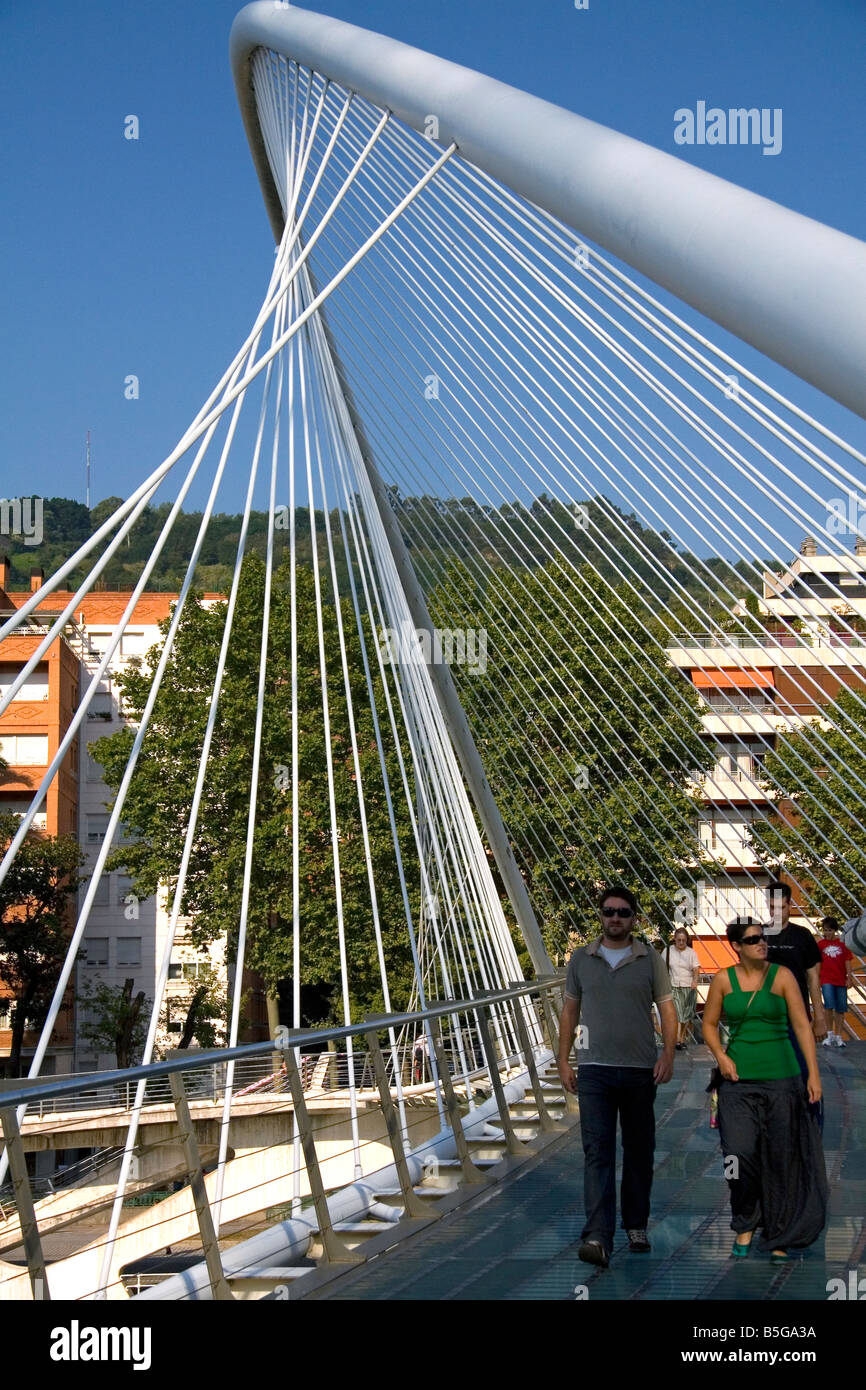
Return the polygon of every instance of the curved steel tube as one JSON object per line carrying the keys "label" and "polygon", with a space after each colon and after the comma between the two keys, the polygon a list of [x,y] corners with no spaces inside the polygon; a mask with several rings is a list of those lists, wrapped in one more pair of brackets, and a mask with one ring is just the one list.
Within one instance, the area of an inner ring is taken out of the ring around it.
{"label": "curved steel tube", "polygon": [[250,75],[250,60],[257,47],[268,47],[351,89],[423,133],[429,115],[439,118],[439,143],[457,143],[461,156],[556,216],[705,315],[866,418],[866,244],[644,144],[479,73],[353,25],[271,0],[258,0],[238,13],[231,32],[231,62],[241,111],[275,237],[279,238],[284,220],[259,127]]}

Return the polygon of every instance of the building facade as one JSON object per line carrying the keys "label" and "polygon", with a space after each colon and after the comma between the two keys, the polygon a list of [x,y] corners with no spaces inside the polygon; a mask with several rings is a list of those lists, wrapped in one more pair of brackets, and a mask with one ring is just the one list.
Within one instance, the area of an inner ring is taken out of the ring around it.
{"label": "building facade", "polygon": [[[9,768],[0,785],[0,809],[22,814],[28,807],[118,629],[131,597],[128,592],[89,593],[76,606],[75,612],[0,718],[0,753]],[[168,933],[171,907],[164,892],[141,901],[127,876],[114,870],[99,876],[71,988],[42,1068],[43,1074],[101,1069],[115,1065],[114,1053],[98,1050],[79,1033],[87,1001],[100,983],[116,990],[131,978],[134,990],[153,1000]],[[80,911],[106,836],[113,793],[103,780],[102,768],[87,747],[126,725],[116,682],[132,659],[142,657],[162,640],[159,626],[170,614],[178,594],[150,592],[140,596],[61,767],[33,824],[50,835],[76,835],[85,859],[78,905]],[[197,985],[204,975],[226,982],[224,945],[203,953],[192,946],[188,920],[181,919],[173,948],[160,1042],[164,1048],[177,1041]],[[9,689],[73,594],[55,590],[31,613],[24,630],[0,643],[0,697]],[[0,555],[0,619],[22,606],[30,593],[11,592],[9,561]],[[0,985],[0,1076],[10,1052],[12,1000]],[[260,979],[247,974],[244,985],[251,999],[245,1013],[257,1024],[267,1019]],[[39,1035],[26,1032],[22,1064],[27,1069]],[[33,571],[30,594],[42,585],[41,571]],[[217,603],[223,596],[209,593],[204,602]]]}
{"label": "building facade", "polygon": [[[697,635],[683,639],[667,651],[671,664],[693,683],[704,704],[703,728],[716,753],[715,767],[701,782],[702,801],[698,830],[701,845],[717,858],[725,870],[705,881],[699,890],[694,928],[704,946],[724,935],[726,923],[739,914],[767,919],[765,888],[771,877],[756,856],[748,835],[753,824],[785,812],[785,803],[768,795],[761,785],[763,759],[775,748],[777,737],[817,720],[829,727],[827,705],[846,689],[866,690],[866,560],[866,543],[858,540],[854,553],[818,554],[814,540],[805,539],[800,553],[782,575],[766,573],[755,625],[765,629],[750,636]],[[793,920],[809,923],[808,911],[793,883]],[[735,615],[747,621],[746,607],[737,604]]]}

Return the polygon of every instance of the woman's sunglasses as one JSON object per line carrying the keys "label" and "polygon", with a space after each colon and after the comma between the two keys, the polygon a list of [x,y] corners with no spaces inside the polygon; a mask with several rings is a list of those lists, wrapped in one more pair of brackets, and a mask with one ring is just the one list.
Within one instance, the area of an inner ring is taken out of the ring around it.
{"label": "woman's sunglasses", "polygon": [[760,943],[765,939],[763,933],[747,936],[742,938],[739,944],[742,945],[754,945]]}

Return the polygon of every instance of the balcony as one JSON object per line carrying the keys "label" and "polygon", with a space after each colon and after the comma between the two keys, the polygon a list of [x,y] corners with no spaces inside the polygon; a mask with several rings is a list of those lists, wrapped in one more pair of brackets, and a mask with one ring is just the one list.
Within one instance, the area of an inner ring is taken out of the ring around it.
{"label": "balcony", "polygon": [[695,779],[695,784],[706,799],[713,802],[738,801],[765,802],[771,799],[754,778],[744,773],[733,774],[716,770],[705,778]]}
{"label": "balcony", "polygon": [[672,640],[669,649],[671,653],[686,650],[741,650],[755,648],[763,650],[801,648],[813,650],[825,647],[836,647],[845,646],[866,648],[866,634],[839,632],[819,635],[790,633],[771,634],[767,633],[751,634],[693,634]]}

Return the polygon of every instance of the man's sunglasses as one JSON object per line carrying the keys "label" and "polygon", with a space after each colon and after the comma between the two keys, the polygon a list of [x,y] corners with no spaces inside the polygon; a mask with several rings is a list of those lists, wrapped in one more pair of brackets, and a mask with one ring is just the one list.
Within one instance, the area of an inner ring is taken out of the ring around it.
{"label": "man's sunglasses", "polygon": [[629,908],[617,908],[603,907],[601,910],[603,917],[610,917],[629,918],[634,915],[633,911]]}
{"label": "man's sunglasses", "polygon": [[742,945],[755,945],[765,940],[763,932],[755,935],[743,937],[739,944]]}

